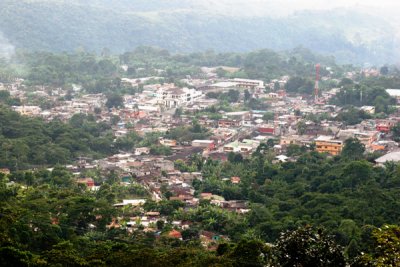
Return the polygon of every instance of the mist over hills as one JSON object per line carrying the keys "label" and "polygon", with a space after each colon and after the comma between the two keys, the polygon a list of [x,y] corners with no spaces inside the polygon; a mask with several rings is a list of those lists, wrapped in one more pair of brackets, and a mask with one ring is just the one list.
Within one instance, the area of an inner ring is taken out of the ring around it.
{"label": "mist over hills", "polygon": [[13,46],[27,50],[74,51],[80,48],[85,50],[98,52],[107,47],[113,52],[119,53],[131,50],[140,45],[158,46],[174,52],[191,52],[212,49],[219,52],[232,51],[247,51],[264,48],[279,50],[288,50],[300,45],[320,53],[334,55],[339,62],[362,64],[367,62],[373,64],[396,63],[400,57],[398,52],[400,44],[396,27],[389,20],[359,10],[347,9],[298,11],[290,14],[279,13],[277,1],[272,1],[271,6],[260,4],[258,9],[257,0],[249,0],[254,4],[242,6],[243,0],[224,1],[163,0],[140,0],[136,1],[122,0],[105,1],[97,0],[84,1],[80,0],[65,1],[49,0],[45,1],[33,0],[24,0],[18,1],[2,0],[0,7],[0,53],[7,46],[7,51],[13,51]]}

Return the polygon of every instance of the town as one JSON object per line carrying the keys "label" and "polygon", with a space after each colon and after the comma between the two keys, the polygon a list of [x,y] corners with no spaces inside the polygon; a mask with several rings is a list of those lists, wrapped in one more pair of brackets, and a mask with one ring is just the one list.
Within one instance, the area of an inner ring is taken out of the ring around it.
{"label": "town", "polygon": [[[182,239],[182,231],[194,224],[189,220],[168,220],[167,213],[153,210],[150,204],[161,202],[165,199],[183,204],[185,209],[195,208],[205,202],[227,211],[242,214],[248,213],[251,209],[246,200],[229,198],[207,191],[199,192],[196,188],[196,183],[203,180],[203,175],[194,162],[201,164],[209,159],[220,162],[243,160],[260,151],[266,145],[272,163],[277,164],[296,161],[300,150],[307,149],[333,156],[341,154],[347,140],[358,139],[368,153],[381,155],[374,160],[377,166],[389,161],[400,162],[400,152],[397,139],[393,139],[392,129],[400,123],[400,116],[397,111],[385,114],[380,105],[360,105],[349,111],[342,105],[335,105],[333,100],[343,93],[346,84],[356,84],[354,77],[379,77],[383,72],[373,68],[349,71],[339,80],[329,66],[321,66],[317,64],[315,68],[315,83],[310,94],[289,91],[295,80],[287,74],[267,81],[262,80],[224,77],[220,73],[236,73],[240,69],[229,67],[202,67],[200,73],[189,75],[175,83],[168,83],[163,75],[166,71],[161,69],[154,70],[161,75],[133,78],[123,77],[118,80],[119,86],[132,93],[115,94],[89,93],[81,84],[74,84],[69,90],[52,86],[36,86],[27,88],[23,79],[16,79],[9,83],[0,84],[0,90],[9,98],[19,99],[18,105],[11,106],[13,110],[24,116],[37,117],[49,122],[55,120],[66,122],[80,116],[90,116],[96,123],[106,123],[112,125],[113,143],[120,148],[116,153],[103,158],[79,157],[71,164],[64,165],[75,177],[77,183],[85,185],[89,191],[97,191],[105,181],[102,177],[114,176],[120,185],[129,188],[142,188],[142,194],[136,198],[122,199],[114,205],[115,209],[123,209],[128,216],[114,217],[107,227],[124,229],[128,232],[138,229],[148,232],[158,232],[166,223],[171,226],[168,237]],[[228,236],[209,231],[200,231],[200,237],[205,247],[212,247],[216,240],[225,239],[230,240]],[[394,108],[400,102],[400,89],[387,88],[382,93],[390,97]],[[241,176],[221,177],[224,183],[234,186],[241,183]],[[344,115],[350,112],[364,115],[349,124]],[[324,90],[319,90],[320,83],[337,85]],[[358,101],[362,102],[366,97],[361,90]],[[125,65],[120,65],[123,74],[130,69]],[[11,170],[4,168],[1,172],[9,174]],[[324,74],[320,75],[320,68],[324,69]]]}

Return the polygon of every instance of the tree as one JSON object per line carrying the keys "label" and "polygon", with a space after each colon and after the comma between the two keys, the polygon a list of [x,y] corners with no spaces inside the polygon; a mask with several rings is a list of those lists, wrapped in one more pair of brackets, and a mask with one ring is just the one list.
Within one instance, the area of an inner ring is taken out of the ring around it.
{"label": "tree", "polygon": [[227,99],[230,103],[234,103],[239,101],[240,93],[240,92],[236,90],[230,89],[226,95]]}
{"label": "tree", "polygon": [[277,80],[274,84],[274,91],[277,91],[281,89],[281,86],[279,82]]}
{"label": "tree", "polygon": [[193,228],[189,228],[187,229],[186,229],[181,232],[182,236],[182,239],[185,240],[191,240],[199,238],[199,233],[198,229]]}
{"label": "tree", "polygon": [[302,135],[306,133],[307,127],[306,123],[303,121],[299,121],[297,124],[297,133],[300,135]]}
{"label": "tree", "polygon": [[372,169],[371,164],[368,162],[364,160],[360,161],[353,160],[348,163],[343,169],[343,183],[347,186],[353,189],[371,179]]}
{"label": "tree", "polygon": [[267,250],[265,246],[261,241],[255,240],[241,240],[235,247],[229,257],[235,261],[234,266],[255,267],[260,266],[264,266],[266,262],[266,254]]}
{"label": "tree", "polygon": [[341,87],[348,86],[354,84],[353,80],[352,80],[348,78],[344,78],[339,82],[338,86]]}
{"label": "tree", "polygon": [[162,220],[158,220],[156,223],[157,229],[159,230],[163,230],[164,226],[165,226],[165,222]]}
{"label": "tree", "polygon": [[274,113],[272,112],[265,112],[262,118],[265,122],[266,121],[273,120],[274,118]]}
{"label": "tree", "polygon": [[383,75],[388,75],[389,71],[389,68],[386,66],[382,66],[380,69],[380,74]]}
{"label": "tree", "polygon": [[373,266],[377,267],[396,266],[400,266],[400,227],[395,225],[385,225],[381,228],[373,229],[372,235],[374,242],[372,249],[372,253],[364,254],[357,259],[354,266]]}
{"label": "tree", "polygon": [[249,99],[250,101],[251,95],[248,89],[245,89],[244,94],[244,100],[246,103]]}
{"label": "tree", "polygon": [[313,84],[310,80],[302,78],[303,77],[293,76],[295,77],[291,77],[287,82],[285,86],[285,89],[289,92],[305,94],[312,94],[313,92]]}
{"label": "tree", "polygon": [[375,107],[375,111],[378,113],[383,112],[383,113],[387,113],[389,112],[390,100],[389,98],[384,98],[384,97],[380,95],[376,97],[373,103]]}
{"label": "tree", "polygon": [[239,153],[229,152],[228,155],[228,161],[232,163],[239,163],[243,161],[243,156]]}
{"label": "tree", "polygon": [[78,252],[73,246],[73,244],[69,241],[63,241],[53,247],[50,251],[46,252],[45,257],[49,264],[55,266],[87,266],[87,262],[81,257],[80,256]]}
{"label": "tree", "polygon": [[293,231],[287,231],[281,234],[276,244],[275,250],[277,255],[278,261],[281,266],[304,266],[327,267],[338,267],[346,265],[342,247],[336,244],[332,237],[328,236],[322,229],[315,229],[310,226],[306,226]]}
{"label": "tree", "polygon": [[365,145],[360,142],[357,138],[350,138],[346,140],[345,141],[344,146],[342,151],[341,154],[343,157],[348,159],[355,160],[363,158],[363,155],[365,151]]}
{"label": "tree", "polygon": [[107,95],[106,107],[107,106],[109,108],[113,108],[113,107],[117,108],[122,107],[124,106],[123,99],[121,95],[114,93]]}
{"label": "tree", "polygon": [[399,142],[400,140],[400,122],[399,122],[391,128],[391,131],[393,138],[394,141]]}
{"label": "tree", "polygon": [[32,263],[32,255],[31,253],[26,251],[22,251],[16,248],[12,247],[3,247],[1,248],[0,249],[0,262],[3,262],[4,266],[19,266],[24,267],[33,266]]}

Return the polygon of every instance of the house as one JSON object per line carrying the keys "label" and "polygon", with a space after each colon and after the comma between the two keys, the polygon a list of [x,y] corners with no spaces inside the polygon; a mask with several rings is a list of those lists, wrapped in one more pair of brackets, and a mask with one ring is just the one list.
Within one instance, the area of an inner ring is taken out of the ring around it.
{"label": "house", "polygon": [[123,202],[122,203],[118,203],[113,205],[115,207],[121,207],[130,205],[133,206],[139,206],[143,205],[146,201],[145,199],[132,199],[128,200],[123,200]]}
{"label": "house", "polygon": [[223,151],[226,153],[232,152],[237,153],[249,153],[253,150],[257,148],[259,146],[260,142],[255,140],[244,139],[242,142],[236,141],[233,142],[228,144],[223,147]]}
{"label": "house", "polygon": [[218,121],[218,127],[221,128],[240,127],[242,123],[242,121],[241,120],[233,119],[221,119],[219,120]]}
{"label": "house", "polygon": [[13,108],[14,110],[22,115],[29,116],[36,116],[40,114],[42,110],[39,106],[27,106],[23,105],[25,106],[13,106]]}
{"label": "house", "polygon": [[77,183],[80,184],[84,184],[89,188],[91,188],[95,186],[94,180],[91,178],[79,178],[78,180],[77,178]]}
{"label": "house", "polygon": [[332,155],[337,155],[341,153],[343,146],[343,141],[335,139],[334,138],[333,136],[319,136],[319,137],[315,139],[316,146],[316,150],[320,153],[328,153]]}
{"label": "house", "polygon": [[240,120],[245,121],[243,120],[248,120],[252,118],[252,115],[250,111],[239,111],[235,112],[228,112],[224,113],[224,116],[230,119]]}
{"label": "house", "polygon": [[201,241],[203,245],[203,246],[207,246],[214,242],[221,241],[219,240],[224,239],[224,237],[222,236],[220,236],[215,233],[208,231],[206,231],[202,230],[199,236]]}
{"label": "house", "polygon": [[397,100],[397,103],[400,103],[400,89],[386,89],[386,91],[389,95]]}
{"label": "house", "polygon": [[230,201],[222,201],[221,203],[221,207],[230,211],[240,212],[241,213],[246,213],[244,212],[248,211],[248,206],[246,202],[241,200],[232,200]]}
{"label": "house", "polygon": [[279,155],[275,157],[275,159],[281,162],[285,162],[290,158],[285,155]]}
{"label": "house", "polygon": [[241,180],[240,177],[234,176],[235,177],[231,177],[230,180],[232,184],[239,184]]}
{"label": "house", "polygon": [[211,200],[211,199],[213,195],[212,193],[201,193],[200,196],[201,199],[204,199]]}
{"label": "house", "polygon": [[396,126],[397,121],[395,120],[387,119],[389,120],[380,120],[376,122],[376,130],[380,132],[387,133],[389,133],[391,129],[395,124]]}
{"label": "house", "polygon": [[215,148],[215,144],[214,140],[193,140],[192,142],[192,146],[195,147],[201,147],[206,148],[210,150],[214,150]]}
{"label": "house", "polygon": [[275,134],[275,126],[271,124],[263,124],[258,127],[258,131],[260,134],[273,135]]}
{"label": "house", "polygon": [[279,98],[279,95],[276,93],[271,92],[271,93],[268,94],[268,98],[272,99],[276,99]]}
{"label": "house", "polygon": [[214,152],[209,154],[208,153],[208,157],[214,160],[217,160],[222,162],[226,162],[228,159],[227,155],[225,154],[227,153]]}
{"label": "house", "polygon": [[306,136],[300,135],[302,136],[296,135],[289,135],[287,136],[282,136],[280,139],[280,143],[278,143],[282,146],[287,146],[292,144],[295,145],[300,145],[300,146],[304,145],[308,145],[311,143],[312,137]]}
{"label": "house", "polygon": [[177,141],[172,139],[170,139],[160,138],[159,140],[160,144],[164,145],[165,146],[172,147],[177,146]]}
{"label": "house", "polygon": [[375,141],[377,141],[379,136],[379,132],[377,131],[360,131],[357,129],[348,129],[344,130],[340,130],[337,135],[338,139],[345,140],[349,138],[357,138],[361,143],[365,145],[365,147],[369,149]]}
{"label": "house", "polygon": [[168,232],[167,236],[171,238],[179,239],[182,240],[182,236],[180,232],[176,230],[170,230],[172,231]]}
{"label": "house", "polygon": [[135,150],[134,154],[138,156],[141,155],[146,155],[150,154],[150,148],[148,147],[142,147],[138,148],[135,148]]}
{"label": "house", "polygon": [[9,169],[7,168],[2,168],[1,170],[0,168],[0,173],[7,175],[11,173]]}
{"label": "house", "polygon": [[369,114],[375,114],[375,107],[373,106],[362,106],[360,109]]}
{"label": "house", "polygon": [[396,163],[400,161],[400,151],[396,151],[388,153],[383,156],[376,159],[375,162],[380,165],[384,165],[387,162],[394,162]]}

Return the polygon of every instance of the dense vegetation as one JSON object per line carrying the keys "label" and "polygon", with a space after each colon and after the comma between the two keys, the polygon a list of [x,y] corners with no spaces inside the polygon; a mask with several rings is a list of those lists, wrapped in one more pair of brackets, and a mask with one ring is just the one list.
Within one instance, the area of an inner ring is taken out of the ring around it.
{"label": "dense vegetation", "polygon": [[[207,162],[202,170],[207,179],[194,187],[201,192],[210,192],[223,196],[227,199],[242,199],[249,200],[252,204],[252,211],[249,215],[249,225],[253,227],[258,235],[267,240],[272,241],[277,238],[281,231],[287,229],[293,229],[302,224],[322,225],[340,237],[340,243],[345,246],[352,240],[357,241],[361,247],[363,243],[357,233],[361,233],[366,225],[372,225],[379,226],[385,223],[395,223],[399,215],[396,208],[399,204],[395,197],[398,192],[399,178],[396,165],[389,165],[385,168],[374,167],[360,155],[336,157],[330,159],[323,155],[313,152],[307,152],[299,157],[296,163],[284,163],[276,165],[271,164],[268,155],[258,154],[247,160],[236,160],[222,164]],[[220,177],[230,177],[235,175],[240,176],[242,180],[240,185],[233,185],[220,180]],[[354,234],[349,235],[344,233],[342,227],[350,224],[355,229]],[[352,153],[361,152],[353,147]]]}
{"label": "dense vegetation", "polygon": [[[353,66],[337,66],[332,58],[313,54],[309,50],[300,47],[289,51],[280,53],[265,49],[247,53],[217,53],[210,51],[200,53],[182,54],[171,54],[166,50],[150,47],[140,47],[131,52],[126,52],[118,56],[98,55],[85,52],[56,54],[47,52],[25,53],[17,53],[13,58],[12,65],[5,62],[0,62],[0,82],[7,82],[17,77],[25,79],[24,84],[29,87],[39,85],[59,87],[72,90],[72,85],[81,85],[88,93],[109,93],[114,92],[132,94],[141,88],[133,88],[121,83],[121,77],[134,78],[153,76],[160,77],[163,82],[174,82],[180,86],[180,79],[186,78],[188,74],[193,77],[204,77],[199,67],[229,66],[240,69],[232,73],[220,70],[216,72],[222,77],[261,79],[268,82],[272,79],[277,79],[285,75],[295,76],[288,86],[288,91],[308,93],[312,92],[310,83],[315,74],[315,63],[322,63],[321,75],[330,75],[335,78],[343,77],[343,72],[353,70]],[[128,67],[126,72],[121,69],[121,64]],[[332,75],[326,69],[327,65],[331,67]],[[306,90],[298,90],[306,84]],[[158,80],[151,80],[146,83],[158,82]]]}
{"label": "dense vegetation", "polygon": [[344,79],[338,84],[341,88],[339,93],[335,95],[331,102],[336,105],[345,106],[374,106],[376,113],[389,113],[395,111],[395,110],[390,109],[390,106],[395,104],[395,99],[390,97],[388,93],[384,90],[390,88],[398,88],[400,85],[400,81],[397,75],[393,77],[383,77],[371,79],[361,79],[360,82],[355,84],[352,80],[348,79]]}
{"label": "dense vegetation", "polygon": [[[210,192],[223,196],[227,199],[243,199],[250,202],[251,213],[242,215],[223,210],[204,201],[197,208],[183,209],[183,203],[175,200],[164,200],[157,203],[150,201],[143,206],[145,211],[158,211],[168,218],[167,223],[159,224],[160,236],[152,232],[144,233],[139,229],[128,235],[123,228],[110,228],[106,227],[117,214],[129,219],[137,210],[118,210],[111,205],[130,194],[146,196],[138,187],[121,187],[113,173],[103,174],[105,181],[97,192],[88,192],[85,187],[75,184],[73,177],[64,168],[56,167],[53,171],[15,172],[7,176],[0,174],[1,217],[0,258],[5,262],[21,266],[120,266],[260,266],[267,263],[275,266],[292,266],[297,263],[306,266],[345,266],[346,261],[354,266],[396,266],[398,252],[398,227],[383,225],[387,223],[396,223],[399,216],[397,209],[400,184],[399,166],[389,163],[386,168],[374,167],[363,158],[363,147],[356,139],[347,141],[341,156],[330,158],[312,151],[302,150],[296,162],[272,164],[268,146],[263,146],[249,159],[230,157],[230,161],[222,164],[211,160],[205,162],[198,156],[192,156],[189,163],[180,162],[181,168],[188,164],[192,170],[201,170],[205,178],[204,182],[194,181],[196,192]],[[198,238],[200,230],[207,230],[232,237],[230,241],[220,242],[215,252],[206,250],[200,245]],[[191,228],[182,232],[183,241],[168,237],[167,233],[173,228],[171,222],[176,219],[193,221]],[[220,178],[239,174],[242,183],[234,185]],[[276,246],[265,245],[264,241],[273,242]]]}
{"label": "dense vegetation", "polygon": [[98,157],[110,154],[112,150],[111,145],[114,138],[109,124],[96,122],[94,116],[87,116],[79,114],[72,117],[67,124],[57,120],[47,123],[40,119],[22,116],[4,107],[0,107],[0,142],[1,146],[0,157],[0,166],[15,169],[26,169],[33,166],[39,166],[68,163],[80,156],[87,156]]}

